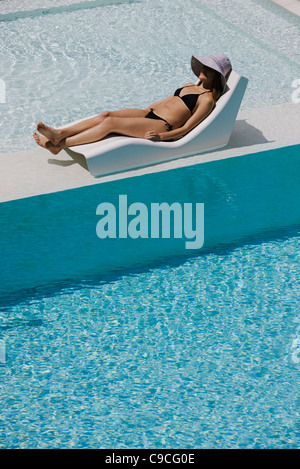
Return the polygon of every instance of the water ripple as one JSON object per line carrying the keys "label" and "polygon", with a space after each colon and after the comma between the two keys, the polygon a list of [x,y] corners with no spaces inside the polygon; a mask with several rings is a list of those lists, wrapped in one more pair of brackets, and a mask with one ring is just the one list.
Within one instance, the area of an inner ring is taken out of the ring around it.
{"label": "water ripple", "polygon": [[1,441],[3,447],[45,448],[49,447],[154,448],[295,448],[299,446],[297,434],[297,413],[299,361],[294,359],[295,341],[299,334],[299,262],[299,237],[237,248],[226,254],[211,253],[191,259],[179,265],[154,269],[135,275],[124,275],[110,282],[62,290],[59,295],[46,295],[39,299],[28,300],[2,310],[3,323],[11,327],[0,330],[7,348],[7,364],[0,368],[1,377],[2,421],[6,429]]}

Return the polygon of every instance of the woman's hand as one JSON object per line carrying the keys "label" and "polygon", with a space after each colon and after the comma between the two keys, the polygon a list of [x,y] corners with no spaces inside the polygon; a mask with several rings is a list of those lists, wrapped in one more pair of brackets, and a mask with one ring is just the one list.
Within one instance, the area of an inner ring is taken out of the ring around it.
{"label": "woman's hand", "polygon": [[148,139],[154,141],[159,141],[161,140],[160,136],[157,132],[153,131],[148,131],[145,135],[145,139]]}

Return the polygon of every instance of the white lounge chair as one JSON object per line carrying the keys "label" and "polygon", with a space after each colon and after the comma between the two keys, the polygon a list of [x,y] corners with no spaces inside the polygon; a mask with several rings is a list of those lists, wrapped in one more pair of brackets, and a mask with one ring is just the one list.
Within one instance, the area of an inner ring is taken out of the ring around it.
{"label": "white lounge chair", "polygon": [[85,157],[89,171],[95,177],[147,166],[222,148],[227,145],[247,86],[248,80],[232,70],[227,82],[227,87],[224,93],[218,100],[214,109],[209,116],[190,132],[179,140],[167,142],[156,142],[144,139],[121,136],[112,136],[97,142],[65,148],[66,152],[71,156],[81,155]]}

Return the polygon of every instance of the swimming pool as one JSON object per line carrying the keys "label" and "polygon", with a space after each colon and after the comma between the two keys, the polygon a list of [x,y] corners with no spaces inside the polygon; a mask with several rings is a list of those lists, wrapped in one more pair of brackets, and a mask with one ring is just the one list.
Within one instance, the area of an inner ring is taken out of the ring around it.
{"label": "swimming pool", "polygon": [[95,282],[41,292],[2,311],[1,335],[7,342],[7,364],[1,367],[1,447],[48,448],[298,448],[299,360],[292,345],[299,335],[299,236],[290,234],[285,238],[280,238],[200,256],[178,264],[173,263],[136,274],[117,276],[106,282]]}
{"label": "swimming pool", "polygon": [[[2,273],[1,285],[0,338],[5,344],[5,358],[0,365],[0,396],[1,402],[0,447],[10,448],[299,448],[298,409],[299,345],[299,145],[220,161],[3,203],[0,209],[2,232],[0,241]],[[34,121],[44,117],[54,125],[59,125],[107,107],[114,108],[143,103],[133,90],[146,85],[149,100],[154,101],[177,87],[190,72],[187,58],[198,49],[201,34],[204,55],[218,47],[225,33],[228,40],[228,52],[240,73],[253,77],[243,106],[253,107],[287,101],[292,80],[298,76],[296,23],[291,16],[271,7],[267,15],[262,13],[265,2],[244,1],[242,15],[237,2],[184,1],[124,2],[86,9],[28,13],[7,17],[1,25],[9,52],[6,58],[7,99],[2,130],[5,134],[4,149],[31,147],[27,134]],[[99,240],[96,235],[96,206],[103,201],[116,202],[119,194],[127,194],[130,202],[203,202],[205,206],[205,248],[197,253],[186,252],[181,239]],[[92,39],[103,24],[107,26],[100,55]],[[193,19],[186,13],[183,34],[181,15],[193,6]],[[276,67],[285,70],[285,75],[271,75],[276,60]],[[160,47],[153,51],[153,30]],[[26,54],[19,46],[28,37]],[[167,28],[171,7],[173,28]],[[24,127],[15,135],[22,115]],[[151,75],[151,84],[143,82],[145,76]],[[176,63],[172,52],[177,42]],[[250,10],[253,20],[251,25],[247,18]],[[202,23],[207,30],[196,29]],[[261,82],[261,75],[271,80]],[[16,116],[15,127],[10,118]]]}
{"label": "swimming pool", "polygon": [[[128,107],[145,107],[158,100],[173,93],[178,86],[194,79],[190,66],[191,54],[209,54],[221,51],[230,56],[234,70],[250,79],[241,108],[260,107],[291,101],[292,81],[299,76],[299,25],[298,18],[269,1],[258,2],[251,0],[240,1],[178,0],[174,3],[170,0],[148,0],[113,2],[102,1],[90,2],[94,8],[67,10],[54,8],[43,11],[37,6],[48,5],[47,1],[28,1],[21,4],[25,12],[10,12],[15,3],[7,2],[2,16],[0,38],[0,78],[6,82],[6,102],[1,105],[1,139],[0,152],[36,148],[32,135],[38,121],[43,120],[56,127],[108,109],[113,110]],[[64,1],[52,1],[50,5],[61,5]]]}

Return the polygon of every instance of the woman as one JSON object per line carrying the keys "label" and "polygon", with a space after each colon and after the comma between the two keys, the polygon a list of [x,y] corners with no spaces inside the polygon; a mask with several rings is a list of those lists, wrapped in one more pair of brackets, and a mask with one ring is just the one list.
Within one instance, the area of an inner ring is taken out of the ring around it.
{"label": "woman", "polygon": [[143,110],[139,109],[128,109],[117,111],[108,111],[66,128],[54,129],[47,126],[39,121],[37,128],[41,135],[34,133],[33,135],[38,145],[42,146],[54,154],[58,154],[63,148],[99,141],[112,133],[158,141],[177,140],[188,133],[210,114],[220,96],[224,92],[226,85],[226,80],[232,68],[229,58],[222,54],[205,57],[192,56],[191,65],[193,71],[200,81],[198,85],[189,82],[183,87],[175,91],[174,95],[155,103],[150,107]]}

